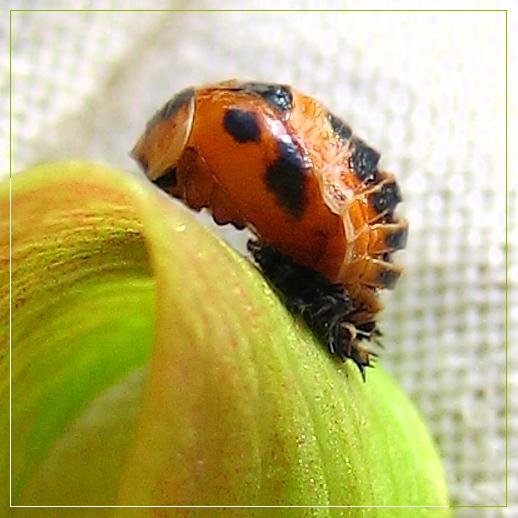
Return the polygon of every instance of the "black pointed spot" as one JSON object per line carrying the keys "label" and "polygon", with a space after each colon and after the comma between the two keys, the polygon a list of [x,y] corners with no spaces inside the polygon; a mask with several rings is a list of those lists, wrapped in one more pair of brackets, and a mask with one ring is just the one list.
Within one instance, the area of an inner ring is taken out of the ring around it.
{"label": "black pointed spot", "polygon": [[285,85],[254,82],[250,82],[241,84],[239,89],[259,95],[264,99],[272,106],[279,111],[284,112],[291,110],[292,106],[293,98],[290,88]]}
{"label": "black pointed spot", "polygon": [[280,204],[284,207],[295,217],[299,219],[302,217],[307,204],[306,185],[308,174],[303,157],[297,146],[290,137],[286,135],[283,140],[278,140],[278,146],[279,156],[267,169],[265,179],[268,190],[275,194]]}
{"label": "black pointed spot", "polygon": [[149,131],[157,124],[161,121],[173,117],[180,109],[184,105],[189,102],[194,95],[194,88],[190,87],[181,91],[166,103],[153,117],[148,123],[145,130]]}
{"label": "black pointed spot", "polygon": [[394,209],[395,207],[402,199],[397,183],[387,183],[382,186],[379,192],[376,192],[371,195],[370,200],[373,206],[377,212],[381,213],[388,209],[389,211]]}
{"label": "black pointed spot", "polygon": [[152,182],[156,185],[161,189],[167,191],[177,186],[177,172],[175,167],[170,167],[163,171],[162,175]]}
{"label": "black pointed spot", "polygon": [[340,138],[344,143],[352,136],[352,131],[350,127],[344,122],[333,114],[328,112],[328,119],[336,136]]}
{"label": "black pointed spot", "polygon": [[260,129],[256,114],[252,112],[248,112],[237,109],[230,109],[225,112],[223,121],[223,125],[226,131],[239,143],[254,142],[260,142]]}
{"label": "black pointed spot", "polygon": [[352,153],[350,159],[350,166],[353,170],[355,174],[360,181],[371,181],[375,180],[377,172],[377,165],[381,155],[360,139],[354,138]]}
{"label": "black pointed spot", "polygon": [[400,273],[395,271],[389,270],[383,270],[379,272],[378,278],[379,282],[383,287],[388,289],[392,289],[395,285],[400,276]]}
{"label": "black pointed spot", "polygon": [[387,235],[385,241],[387,246],[392,250],[400,250],[405,248],[407,240],[408,232],[407,227],[403,227],[394,232]]}

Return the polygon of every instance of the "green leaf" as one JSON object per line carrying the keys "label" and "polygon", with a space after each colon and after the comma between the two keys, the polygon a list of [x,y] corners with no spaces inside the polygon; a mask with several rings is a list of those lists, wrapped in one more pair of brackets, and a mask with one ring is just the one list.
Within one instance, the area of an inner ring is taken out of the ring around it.
{"label": "green leaf", "polygon": [[[353,364],[337,362],[300,322],[291,317],[256,268],[196,222],[191,214],[144,182],[95,163],[67,162],[40,166],[14,177],[12,203],[12,495],[16,505],[449,505],[441,464],[424,424],[410,402],[380,366],[370,370],[365,384]],[[0,429],[4,440],[1,487],[8,488],[9,442],[9,224],[5,216],[0,229],[2,300],[2,379],[0,387]],[[9,214],[8,183],[0,191],[1,214]],[[370,509],[368,516],[390,516],[388,509]],[[433,516],[449,516],[449,509],[428,509]],[[349,508],[346,516],[362,516],[366,510]],[[333,510],[313,509],[315,515],[329,516]],[[153,509],[140,509],[138,515],[152,514]]]}

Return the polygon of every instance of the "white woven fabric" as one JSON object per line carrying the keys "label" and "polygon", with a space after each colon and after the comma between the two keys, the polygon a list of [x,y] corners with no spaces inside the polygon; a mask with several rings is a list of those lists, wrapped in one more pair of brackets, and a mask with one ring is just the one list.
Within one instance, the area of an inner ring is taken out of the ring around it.
{"label": "white woven fabric", "polygon": [[[406,200],[402,210],[411,223],[408,249],[397,258],[407,269],[395,292],[385,295],[386,309],[381,320],[386,348],[382,361],[423,412],[444,459],[453,504],[500,505],[505,499],[505,13],[288,12],[17,12],[12,14],[12,166],[15,171],[45,160],[73,157],[100,160],[131,171],[138,170],[127,154],[151,114],[176,91],[188,85],[234,77],[290,83],[320,99],[351,124],[354,130],[382,153],[382,166],[396,173]],[[518,280],[516,256],[516,184],[511,177],[510,195],[509,344],[517,343],[518,303],[515,290]],[[196,6],[180,1],[133,2],[96,0],[74,3],[74,8],[222,8],[216,0],[198,1]],[[288,8],[359,7],[351,2],[331,3],[300,1]],[[462,516],[510,516],[510,511],[468,509],[457,512]],[[510,491],[518,493],[516,449],[510,451]],[[18,8],[68,7],[58,2],[18,1]],[[510,435],[518,433],[518,406],[512,399],[509,414]],[[7,103],[2,103],[1,134],[5,139],[9,128]],[[518,383],[516,358],[510,358],[510,392]],[[247,4],[248,9],[272,7],[258,0]],[[8,91],[5,75],[1,74],[2,93]],[[510,103],[510,115],[517,115],[517,104]],[[510,46],[510,60],[515,63],[516,49]],[[5,41],[7,27],[4,22],[1,38]],[[228,1],[225,8],[242,6]],[[510,33],[518,28],[511,20]]]}

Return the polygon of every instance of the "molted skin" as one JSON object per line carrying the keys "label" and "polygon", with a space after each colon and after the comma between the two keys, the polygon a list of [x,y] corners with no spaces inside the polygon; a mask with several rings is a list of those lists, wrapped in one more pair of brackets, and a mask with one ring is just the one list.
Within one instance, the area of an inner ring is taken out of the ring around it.
{"label": "molted skin", "polygon": [[232,223],[239,228],[248,226],[265,245],[271,246],[298,263],[320,273],[330,282],[341,284],[358,305],[355,323],[370,322],[381,308],[377,295],[378,288],[392,288],[402,270],[391,262],[391,253],[406,246],[407,222],[394,216],[394,210],[401,198],[394,176],[377,170],[379,154],[354,135],[349,127],[319,102],[285,85],[232,81],[185,90],[165,105],[153,118],[131,153],[150,179],[166,191],[197,211],[207,206],[218,224]]}

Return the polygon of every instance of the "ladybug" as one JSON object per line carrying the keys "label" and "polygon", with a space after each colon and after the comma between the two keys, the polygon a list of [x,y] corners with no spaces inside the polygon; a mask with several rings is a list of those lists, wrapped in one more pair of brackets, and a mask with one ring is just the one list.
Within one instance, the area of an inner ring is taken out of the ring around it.
{"label": "ladybug", "polygon": [[369,345],[369,338],[376,342],[380,334],[374,319],[381,308],[379,289],[394,287],[402,269],[392,262],[392,253],[405,247],[408,223],[395,215],[395,207],[402,199],[394,175],[378,170],[380,154],[355,135],[349,126],[319,102],[287,85],[231,80],[211,85],[185,89],[172,98],[151,118],[131,154],[152,182],[196,211],[208,207],[218,225],[230,223],[239,228],[248,227],[258,239],[249,241],[248,248],[265,274],[283,297],[288,309],[304,318],[315,334],[325,342],[335,356],[354,359],[362,374],[375,353]]}

